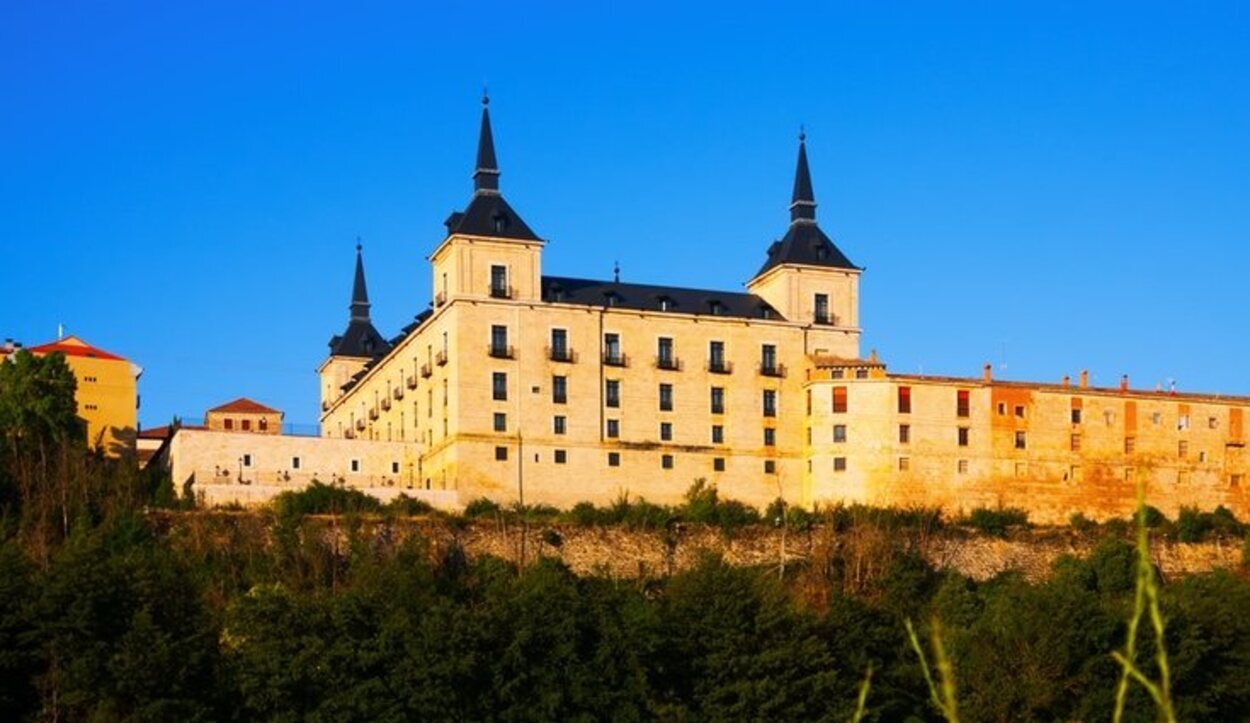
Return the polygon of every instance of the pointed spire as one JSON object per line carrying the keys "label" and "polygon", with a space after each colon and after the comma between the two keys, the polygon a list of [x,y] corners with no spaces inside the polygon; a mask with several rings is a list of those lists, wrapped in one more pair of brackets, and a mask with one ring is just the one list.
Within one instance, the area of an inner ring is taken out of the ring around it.
{"label": "pointed spire", "polygon": [[356,248],[356,260],[355,273],[350,311],[352,320],[370,321],[370,304],[368,297],[363,263],[362,246],[358,237]]}
{"label": "pointed spire", "polygon": [[484,89],[482,100],[482,109],[481,126],[475,171],[473,176],[475,193],[498,193],[500,172],[497,165],[488,107],[489,103],[489,97]]}
{"label": "pointed spire", "polygon": [[805,142],[806,136],[801,126],[799,137],[799,148],[795,179],[790,209],[792,222],[815,222],[815,211],[816,207],[808,163]]}

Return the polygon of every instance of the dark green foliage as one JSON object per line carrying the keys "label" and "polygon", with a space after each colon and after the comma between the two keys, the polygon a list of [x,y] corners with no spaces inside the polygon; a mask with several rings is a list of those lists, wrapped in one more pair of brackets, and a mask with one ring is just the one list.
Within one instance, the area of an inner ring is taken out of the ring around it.
{"label": "dark green foliage", "polygon": [[1079,532],[1088,532],[1097,529],[1097,522],[1089,518],[1079,511],[1072,514],[1069,519],[1069,525],[1075,530]]}
{"label": "dark green foliage", "polygon": [[356,489],[314,481],[311,485],[300,491],[282,492],[272,503],[279,517],[298,517],[311,514],[349,514],[381,511],[383,505],[378,499]]}
{"label": "dark green foliage", "polygon": [[1024,527],[1028,525],[1028,519],[1027,512],[1018,508],[989,508],[979,507],[973,509],[966,518],[960,521],[963,525],[994,536],[1003,537],[1012,527]]}
{"label": "dark green foliage", "polygon": [[492,517],[500,513],[501,509],[498,503],[484,497],[474,499],[466,505],[463,513],[465,517],[469,518]]}
{"label": "dark green foliage", "polygon": [[757,510],[736,500],[722,500],[715,486],[700,478],[694,482],[685,495],[685,503],[680,509],[679,513],[682,519],[692,522],[716,526],[727,532],[731,532],[737,528],[758,522],[760,518]]}
{"label": "dark green foliage", "polygon": [[1149,528],[1158,528],[1167,525],[1169,521],[1165,514],[1156,508],[1146,504],[1144,512],[1146,526]]}
{"label": "dark green foliage", "polygon": [[426,501],[409,497],[402,494],[382,507],[386,512],[402,516],[417,516],[430,514],[434,512],[434,508]]}
{"label": "dark green foliage", "polygon": [[1174,525],[1176,538],[1184,542],[1197,542],[1213,536],[1224,537],[1237,537],[1244,534],[1244,527],[1228,509],[1221,505],[1211,512],[1201,512],[1195,507],[1182,507]]}

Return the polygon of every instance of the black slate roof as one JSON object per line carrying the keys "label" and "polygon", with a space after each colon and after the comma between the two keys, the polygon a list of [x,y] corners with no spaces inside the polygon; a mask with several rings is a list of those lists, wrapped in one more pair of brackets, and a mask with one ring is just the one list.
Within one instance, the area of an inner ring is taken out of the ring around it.
{"label": "black slate roof", "polygon": [[739,318],[785,320],[777,311],[761,298],[753,294],[626,283],[565,277],[543,276],[542,281],[542,297],[544,301],[586,305],[599,307],[608,306],[638,310]]}
{"label": "black slate roof", "polygon": [[527,225],[503,198],[501,194],[478,192],[472,199],[465,211],[452,213],[445,222],[449,235],[456,234],[538,241],[542,241]]}
{"label": "black slate roof", "polygon": [[358,244],[352,295],[351,299],[349,323],[343,334],[332,337],[329,343],[331,356],[344,356],[362,358],[370,358],[379,357],[389,352],[391,347],[372,324],[363,264],[362,247]]}

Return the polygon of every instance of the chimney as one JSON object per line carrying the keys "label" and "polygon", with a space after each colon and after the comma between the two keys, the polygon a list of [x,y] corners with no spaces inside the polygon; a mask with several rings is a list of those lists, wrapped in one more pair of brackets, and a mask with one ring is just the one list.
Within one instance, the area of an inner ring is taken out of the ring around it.
{"label": "chimney", "polygon": [[875,348],[870,351],[869,361],[874,364],[879,363],[879,358],[877,350]]}
{"label": "chimney", "polygon": [[1089,386],[1089,374],[1088,370],[1081,370],[1079,377],[1079,388],[1083,389],[1087,389]]}
{"label": "chimney", "polygon": [[1120,381],[1120,391],[1125,392],[1129,390],[1129,378],[1127,374],[1122,374]]}
{"label": "chimney", "polygon": [[1070,387],[1070,376],[1065,374],[1062,378],[1061,383],[1062,387],[1066,389],[1066,388]]}
{"label": "chimney", "polygon": [[991,383],[993,379],[992,376],[992,366],[989,362],[983,365],[983,381],[986,383]]}

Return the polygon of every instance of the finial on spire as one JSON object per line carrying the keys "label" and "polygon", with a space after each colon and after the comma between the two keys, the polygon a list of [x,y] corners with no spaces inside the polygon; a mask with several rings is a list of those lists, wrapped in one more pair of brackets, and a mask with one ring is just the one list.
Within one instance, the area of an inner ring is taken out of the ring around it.
{"label": "finial on spire", "polygon": [[799,148],[795,179],[790,209],[792,223],[799,222],[815,223],[815,210],[816,206],[807,158],[805,142],[806,136],[805,129],[801,125],[799,137]]}
{"label": "finial on spire", "polygon": [[805,142],[806,136],[805,132],[805,128],[803,124],[801,124],[799,133],[798,138],[801,144]]}
{"label": "finial on spire", "polygon": [[361,254],[363,246],[362,247],[361,237],[358,235],[356,238],[356,249],[358,256]]}
{"label": "finial on spire", "polygon": [[619,261],[614,261],[613,274],[614,279],[614,283],[620,283],[620,266]]}
{"label": "finial on spire", "polygon": [[488,92],[488,88],[486,84],[483,84],[482,97],[481,102],[484,107],[488,106],[490,101]]}

